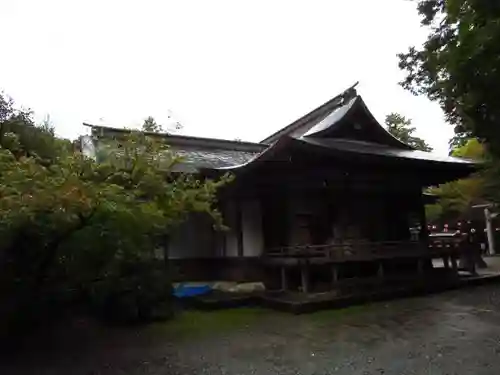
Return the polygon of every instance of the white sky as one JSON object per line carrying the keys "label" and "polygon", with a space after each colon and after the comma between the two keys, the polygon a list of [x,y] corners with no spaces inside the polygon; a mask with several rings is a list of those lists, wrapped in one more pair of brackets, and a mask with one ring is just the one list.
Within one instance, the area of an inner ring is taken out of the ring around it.
{"label": "white sky", "polygon": [[330,99],[359,80],[358,92],[380,122],[392,110],[413,119],[419,136],[424,138],[440,153],[447,153],[447,142],[454,132],[446,123],[438,106],[422,97],[414,97],[396,85],[403,75],[398,69],[396,54],[424,41],[425,31],[419,28],[419,19],[413,2],[401,0],[305,0],[301,1],[285,0],[220,0],[137,1],[117,0],[0,0],[0,33],[2,37],[0,63],[0,87],[18,103],[33,109],[39,118],[49,113],[59,135],[73,138],[85,131],[82,122],[132,127],[140,124],[150,114],[160,123],[167,124],[169,109],[184,126],[182,134],[209,137],[258,141]]}

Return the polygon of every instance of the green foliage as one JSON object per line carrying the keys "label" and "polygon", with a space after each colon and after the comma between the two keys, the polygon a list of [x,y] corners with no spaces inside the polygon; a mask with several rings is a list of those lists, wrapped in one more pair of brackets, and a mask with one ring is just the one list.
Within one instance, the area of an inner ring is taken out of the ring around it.
{"label": "green foliage", "polygon": [[405,53],[399,54],[399,66],[407,75],[400,85],[416,94],[425,94],[432,100],[438,101],[445,114],[448,121],[455,126],[455,132],[460,135],[453,144],[463,145],[460,140],[465,137],[474,136],[484,142],[493,156],[498,158],[500,154],[500,128],[498,124],[500,117],[500,107],[497,100],[500,95],[500,72],[498,68],[500,60],[500,1],[460,0],[418,0],[418,8],[422,25],[428,28],[429,32],[427,39],[421,48],[412,47]]}
{"label": "green foliage", "polygon": [[459,132],[461,133],[456,133],[450,140],[448,143],[450,152],[448,153],[451,155],[455,149],[459,148],[465,145],[466,145],[469,140],[475,138],[469,133],[471,132]]}
{"label": "green foliage", "polygon": [[[443,184],[438,187],[430,189],[430,193],[439,196],[439,200],[436,204],[426,205],[426,214],[429,221],[434,221],[440,219],[454,219],[458,218],[466,212],[472,205],[485,198],[485,187],[487,179],[483,170],[468,178]],[[455,149],[452,153],[453,156],[459,157],[463,157],[476,160],[482,160],[485,156],[485,151],[483,145],[476,139],[470,139],[466,144]]]}
{"label": "green foliage", "polygon": [[466,158],[476,160],[484,160],[486,156],[485,150],[483,145],[476,139],[469,139],[465,144],[460,147],[455,148],[452,152],[452,156]]}
{"label": "green foliage", "polygon": [[387,127],[388,132],[392,134],[396,138],[402,142],[418,150],[431,152],[432,148],[422,139],[413,135],[416,129],[416,128],[411,126],[412,123],[411,120],[397,113],[392,113],[386,116],[385,123]]}
{"label": "green foliage", "polygon": [[55,306],[55,301],[67,303],[69,298],[87,298],[105,317],[123,320],[152,318],[157,314],[158,308],[168,307],[170,284],[162,259],[166,254],[169,233],[193,212],[200,212],[210,216],[218,227],[222,226],[222,217],[215,207],[217,189],[229,180],[227,176],[217,181],[206,180],[172,171],[179,159],[160,140],[141,133],[130,134],[114,141],[113,152],[108,152],[106,159],[97,163],[78,152],[70,141],[57,138],[48,124],[40,126],[35,125],[30,112],[15,110],[11,101],[0,97],[0,321],[9,324],[8,318],[15,317],[21,321],[30,313],[42,314],[43,306]]}

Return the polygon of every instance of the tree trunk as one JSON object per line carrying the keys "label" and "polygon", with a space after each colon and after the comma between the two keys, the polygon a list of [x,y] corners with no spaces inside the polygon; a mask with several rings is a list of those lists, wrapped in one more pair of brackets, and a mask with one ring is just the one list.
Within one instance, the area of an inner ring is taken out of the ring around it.
{"label": "tree trunk", "polygon": [[35,272],[32,285],[28,285],[26,292],[27,296],[24,303],[29,305],[39,300],[47,279],[48,274],[54,263],[57,258],[59,248],[61,244],[75,233],[88,225],[93,214],[93,212],[86,217],[82,216],[79,216],[79,221],[73,228],[69,229],[52,240],[44,248],[44,256],[39,266]]}

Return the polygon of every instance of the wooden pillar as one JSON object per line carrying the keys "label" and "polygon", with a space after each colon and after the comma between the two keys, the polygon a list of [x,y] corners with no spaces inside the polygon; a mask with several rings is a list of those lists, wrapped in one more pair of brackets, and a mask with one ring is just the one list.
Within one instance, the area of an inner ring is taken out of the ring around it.
{"label": "wooden pillar", "polygon": [[419,216],[419,220],[421,228],[419,235],[419,239],[421,243],[422,241],[427,247],[428,243],[428,238],[429,232],[428,232],[426,216],[424,199],[422,194],[420,194]]}
{"label": "wooden pillar", "polygon": [[377,275],[380,279],[384,278],[384,272],[383,263],[381,260],[378,265]]}
{"label": "wooden pillar", "polygon": [[244,255],[243,242],[243,230],[242,219],[241,200],[240,202],[239,200],[235,202],[235,213],[236,219],[235,228],[237,240],[237,253],[238,257],[243,257]]}
{"label": "wooden pillar", "polygon": [[227,255],[227,233],[225,232],[221,232],[222,250],[222,257],[226,257]]}
{"label": "wooden pillar", "polygon": [[309,268],[307,262],[301,265],[301,279],[302,291],[305,293],[309,293]]}
{"label": "wooden pillar", "polygon": [[332,267],[332,287],[333,289],[336,285],[338,281],[339,272],[338,267],[336,264],[333,264]]}
{"label": "wooden pillar", "polygon": [[417,264],[417,271],[420,276],[423,275],[424,272],[423,271],[424,260],[422,259],[418,259]]}
{"label": "wooden pillar", "polygon": [[457,261],[456,257],[452,254],[451,256],[450,254],[451,264],[452,268],[455,274],[458,273],[458,268]]}
{"label": "wooden pillar", "polygon": [[423,259],[420,259],[421,263],[422,271],[423,273],[424,266],[428,268],[434,268],[432,258],[430,254],[429,243],[429,231],[427,225],[427,220],[426,216],[425,207],[424,197],[422,193],[420,195],[419,213],[418,211],[419,216],[419,220],[421,229],[419,235],[419,241],[422,247],[424,245],[427,252],[427,257]]}
{"label": "wooden pillar", "polygon": [[281,267],[281,288],[283,291],[287,291],[288,290],[288,286],[287,271],[285,266]]}
{"label": "wooden pillar", "polygon": [[495,247],[494,238],[495,238],[494,234],[495,234],[492,223],[492,219],[496,217],[496,213],[495,215],[491,213],[490,208],[491,207],[486,207],[484,210],[486,225],[486,229],[488,245],[488,254],[492,255],[496,254]]}
{"label": "wooden pillar", "polygon": [[445,269],[449,269],[450,267],[449,263],[449,259],[448,255],[443,255],[442,258],[444,266]]}

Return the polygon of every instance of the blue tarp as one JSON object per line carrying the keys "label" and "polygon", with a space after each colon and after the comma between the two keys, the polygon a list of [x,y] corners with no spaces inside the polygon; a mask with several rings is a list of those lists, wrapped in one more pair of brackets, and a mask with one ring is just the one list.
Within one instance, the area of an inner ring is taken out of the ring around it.
{"label": "blue tarp", "polygon": [[183,298],[197,296],[206,294],[212,291],[212,288],[208,285],[192,286],[180,285],[174,289],[173,295],[178,298]]}

